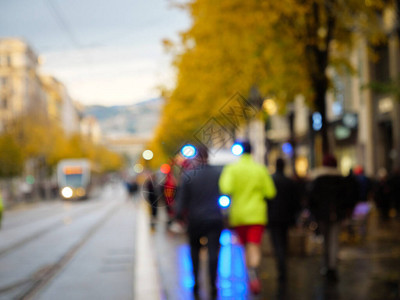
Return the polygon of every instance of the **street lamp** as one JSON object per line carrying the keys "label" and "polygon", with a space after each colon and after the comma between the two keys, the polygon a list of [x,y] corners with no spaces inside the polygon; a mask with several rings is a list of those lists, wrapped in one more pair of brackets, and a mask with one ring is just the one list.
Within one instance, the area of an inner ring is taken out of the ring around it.
{"label": "street lamp", "polygon": [[271,98],[268,98],[263,101],[263,108],[265,111],[269,116],[274,115],[276,114],[278,109],[277,106],[276,102]]}
{"label": "street lamp", "polygon": [[142,173],[144,169],[143,165],[142,165],[138,163],[136,165],[135,163],[134,170],[137,174],[138,174]]}
{"label": "street lamp", "polygon": [[194,158],[196,156],[197,152],[196,148],[193,145],[189,144],[185,144],[181,149],[181,154],[186,158]]}
{"label": "street lamp", "polygon": [[142,155],[142,157],[146,160],[150,160],[152,159],[154,155],[152,151],[150,150],[145,150]]}

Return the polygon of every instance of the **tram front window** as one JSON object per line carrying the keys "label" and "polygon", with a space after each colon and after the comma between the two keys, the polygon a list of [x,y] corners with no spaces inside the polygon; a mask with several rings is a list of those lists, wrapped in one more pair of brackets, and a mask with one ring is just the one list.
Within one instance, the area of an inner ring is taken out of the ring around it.
{"label": "tram front window", "polygon": [[66,175],[66,185],[72,187],[81,187],[82,185],[82,174],[68,174],[70,175]]}

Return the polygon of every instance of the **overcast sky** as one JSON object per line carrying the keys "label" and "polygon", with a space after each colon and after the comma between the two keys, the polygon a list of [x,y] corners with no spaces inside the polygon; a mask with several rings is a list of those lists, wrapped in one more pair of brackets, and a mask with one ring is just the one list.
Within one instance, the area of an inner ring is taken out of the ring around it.
{"label": "overcast sky", "polygon": [[155,86],[172,83],[170,63],[171,57],[164,53],[161,42],[163,38],[178,39],[178,32],[188,28],[190,21],[186,12],[171,6],[170,0],[0,0],[0,37],[20,37],[26,40],[36,53],[45,59],[40,71],[54,76],[66,85],[71,96],[83,104],[119,105],[130,104],[159,96]]}

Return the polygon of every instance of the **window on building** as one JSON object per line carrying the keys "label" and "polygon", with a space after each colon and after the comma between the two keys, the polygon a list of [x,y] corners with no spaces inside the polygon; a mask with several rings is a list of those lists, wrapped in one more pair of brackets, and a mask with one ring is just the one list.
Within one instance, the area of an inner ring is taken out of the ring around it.
{"label": "window on building", "polygon": [[[397,20],[400,20],[400,0],[396,0],[396,5],[397,9],[396,12],[397,16]],[[400,37],[400,26],[397,26],[397,33],[399,39]]]}
{"label": "window on building", "polygon": [[343,78],[337,74],[336,73],[333,77],[334,95],[334,101],[332,105],[332,111],[334,116],[339,116],[344,113],[343,112],[344,105],[345,99],[345,86]]}
{"label": "window on building", "polygon": [[3,109],[7,109],[8,107],[8,101],[7,97],[3,96],[0,96],[0,108]]}
{"label": "window on building", "polygon": [[0,88],[7,86],[8,80],[8,78],[6,77],[0,77]]}
{"label": "window on building", "polygon": [[4,54],[0,56],[0,66],[11,66],[11,56],[8,54]]}
{"label": "window on building", "polygon": [[376,81],[383,82],[387,82],[390,80],[389,59],[389,52],[388,45],[384,45],[375,48],[375,53],[377,54],[378,60],[373,63],[372,72],[372,78]]}

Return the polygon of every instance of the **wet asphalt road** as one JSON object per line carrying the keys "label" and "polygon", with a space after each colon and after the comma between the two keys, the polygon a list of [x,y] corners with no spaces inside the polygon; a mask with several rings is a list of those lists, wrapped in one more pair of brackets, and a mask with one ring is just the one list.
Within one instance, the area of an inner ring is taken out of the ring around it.
{"label": "wet asphalt road", "polygon": [[0,236],[0,299],[133,299],[134,248],[135,204],[128,198],[123,185],[115,183],[105,187],[90,199],[86,201],[72,202],[56,200],[33,204],[20,208],[6,211]]}
{"label": "wet asphalt road", "polygon": [[[105,186],[100,194],[88,201],[76,202],[48,201],[21,209],[6,212],[3,228],[0,232],[0,299],[133,299],[134,285],[141,284],[140,277],[134,283],[135,239],[135,220],[138,209],[133,200],[128,198],[122,185]],[[373,210],[369,221],[365,240],[342,240],[339,256],[339,281],[335,283],[326,281],[320,274],[320,250],[316,244],[307,255],[291,255],[288,260],[289,276],[286,286],[278,286],[274,257],[265,250],[260,273],[264,289],[259,297],[253,297],[248,291],[242,251],[230,231],[225,231],[221,240],[222,245],[219,264],[218,299],[368,299],[400,299],[400,222],[395,220],[382,225]],[[155,233],[145,229],[143,233],[149,235],[156,258],[163,299],[193,299],[191,291],[193,283],[188,245],[184,234],[175,234],[167,230],[165,214],[162,209]],[[206,253],[202,252],[202,281],[207,283],[206,266]],[[201,299],[208,299],[208,284],[203,284],[200,291]]]}

